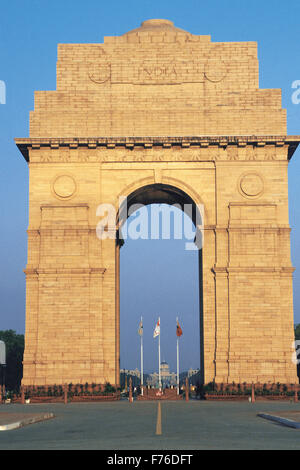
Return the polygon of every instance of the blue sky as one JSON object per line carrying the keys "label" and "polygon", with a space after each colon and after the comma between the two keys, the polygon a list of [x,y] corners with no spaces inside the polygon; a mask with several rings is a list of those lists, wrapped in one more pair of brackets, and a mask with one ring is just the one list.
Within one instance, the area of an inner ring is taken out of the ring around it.
{"label": "blue sky", "polygon": [[[0,155],[1,159],[0,182],[1,243],[0,254],[1,277],[0,290],[1,307],[0,314],[0,330],[11,328],[23,334],[25,322],[25,281],[23,271],[26,264],[27,249],[26,232],[28,221],[28,172],[26,163],[13,142],[15,137],[27,137],[29,133],[29,111],[33,109],[34,90],[54,90],[56,86],[56,63],[57,43],[95,43],[103,41],[103,36],[119,35],[140,25],[143,20],[153,18],[166,18],[171,20],[179,27],[196,34],[210,34],[213,41],[257,41],[260,66],[260,88],[282,88],[282,104],[288,115],[288,134],[300,134],[300,106],[292,103],[292,83],[300,78],[300,52],[299,29],[300,3],[296,0],[286,2],[275,0],[254,1],[230,0],[203,2],[199,0],[172,1],[162,0],[113,0],[109,2],[90,0],[11,0],[1,4],[0,45],[0,80],[5,81],[7,92],[5,105],[0,105]],[[122,255],[124,278],[130,279],[127,292],[128,304],[123,300],[124,314],[135,309],[134,315],[141,315],[140,299],[132,308],[131,282],[139,282],[126,270],[133,264],[140,276],[152,270],[139,262],[144,256],[146,261],[161,260],[162,252],[169,269],[170,284],[163,291],[166,295],[159,294],[159,287],[165,285],[166,270],[161,279],[158,275],[163,269],[157,269],[155,276],[157,282],[147,294],[157,297],[158,310],[177,309],[175,314],[165,319],[166,331],[170,331],[174,315],[182,313],[184,317],[186,337],[194,331],[197,320],[195,310],[196,301],[193,274],[198,269],[194,256],[185,258],[175,241],[160,247],[149,246],[141,248],[138,244],[125,247]],[[290,224],[292,228],[292,258],[294,266],[300,266],[300,211],[298,202],[300,198],[300,150],[296,151],[289,168]],[[139,343],[135,332],[124,325],[122,332],[123,357],[127,367],[138,367],[136,349]],[[187,339],[182,344],[182,367],[198,367],[198,358],[187,346],[192,342]],[[295,321],[300,323],[300,273],[297,269],[294,278]],[[163,354],[174,370],[175,364],[175,351],[172,344]],[[155,365],[155,353],[151,350],[148,355],[149,369]],[[133,342],[132,353],[125,346],[131,337]],[[176,290],[178,303],[168,303]],[[151,334],[154,326],[148,317]],[[196,339],[191,339],[197,351],[196,345]]]}

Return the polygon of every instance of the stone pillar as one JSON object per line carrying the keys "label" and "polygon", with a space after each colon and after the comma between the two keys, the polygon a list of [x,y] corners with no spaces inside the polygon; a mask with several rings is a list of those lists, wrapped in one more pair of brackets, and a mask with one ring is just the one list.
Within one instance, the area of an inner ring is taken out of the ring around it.
{"label": "stone pillar", "polygon": [[212,269],[215,264],[215,235],[214,230],[205,225],[205,234],[204,247],[200,256],[200,262],[202,260],[202,265],[199,265],[200,269],[200,274],[199,278],[202,293],[200,300],[201,304],[200,303],[201,313],[200,311],[201,327],[202,331],[200,333],[202,342],[203,342],[201,354],[201,367],[203,370],[203,383],[209,383],[215,379],[216,369],[215,359],[216,343],[215,324],[216,320],[215,305],[216,301],[215,296],[215,276]]}
{"label": "stone pillar", "polygon": [[132,379],[130,376],[129,383],[129,402],[131,403],[133,402],[132,387]]}
{"label": "stone pillar", "polygon": [[115,313],[116,331],[116,342],[115,365],[115,382],[117,386],[120,384],[120,245],[116,243],[116,257],[115,280],[116,278],[115,287],[115,297],[116,309]]}
{"label": "stone pillar", "polygon": [[185,392],[186,401],[189,401],[189,384],[188,377],[186,377],[186,381]]}
{"label": "stone pillar", "polygon": [[254,403],[255,401],[255,387],[253,383],[252,382],[251,397],[251,402]]}
{"label": "stone pillar", "polygon": [[227,383],[229,373],[228,366],[229,342],[229,322],[228,299],[228,273],[226,268],[219,268],[215,267],[214,270],[215,274],[216,304],[216,316],[215,325],[216,339],[215,362],[215,383]]}

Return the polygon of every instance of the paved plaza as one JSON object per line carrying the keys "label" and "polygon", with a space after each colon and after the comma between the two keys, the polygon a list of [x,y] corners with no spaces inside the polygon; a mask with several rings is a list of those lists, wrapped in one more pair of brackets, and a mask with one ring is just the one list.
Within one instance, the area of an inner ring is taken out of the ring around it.
{"label": "paved plaza", "polygon": [[192,400],[188,402],[161,402],[161,415],[162,435],[156,435],[158,402],[135,402],[131,404],[127,401],[104,403],[82,403],[30,405],[13,404],[0,406],[0,419],[7,413],[30,415],[53,413],[53,418],[27,425],[18,429],[0,432],[0,449],[67,450],[159,450],[252,449],[300,449],[300,430],[289,428],[259,417],[258,413],[290,415],[300,411],[300,404],[291,402],[257,402],[252,404],[248,402],[214,402]]}

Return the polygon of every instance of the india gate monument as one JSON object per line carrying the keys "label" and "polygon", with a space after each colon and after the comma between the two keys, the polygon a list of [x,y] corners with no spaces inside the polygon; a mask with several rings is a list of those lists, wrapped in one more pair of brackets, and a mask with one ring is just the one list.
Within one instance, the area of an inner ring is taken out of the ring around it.
{"label": "india gate monument", "polygon": [[[120,200],[133,204],[167,203],[203,207],[203,243],[199,250],[199,274],[201,369],[203,382],[228,383],[293,383],[298,382],[295,364],[292,360],[294,335],[292,281],[294,268],[291,263],[288,206],[288,164],[300,140],[300,136],[287,136],[286,112],[281,106],[281,89],[259,89],[259,71],[256,42],[213,42],[209,35],[195,35],[178,28],[169,20],[151,19],[121,36],[105,37],[102,44],[58,44],[56,91],[36,91],[34,109],[30,114],[30,138],[16,138],[16,144],[29,165],[29,201],[28,256],[26,270],[26,321],[23,386],[73,383],[120,384],[120,321],[119,276],[120,232],[128,214],[120,209]],[[108,219],[103,238],[98,236],[97,227],[101,219],[97,210],[101,203],[115,207],[115,220]]]}

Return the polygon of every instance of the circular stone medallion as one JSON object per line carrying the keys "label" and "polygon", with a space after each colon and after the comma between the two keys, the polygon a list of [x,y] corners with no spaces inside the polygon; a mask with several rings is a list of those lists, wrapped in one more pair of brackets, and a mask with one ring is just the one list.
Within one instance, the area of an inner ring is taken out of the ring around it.
{"label": "circular stone medallion", "polygon": [[100,84],[105,82],[110,79],[111,70],[110,69],[110,64],[106,62],[102,62],[100,63],[94,63],[89,65],[88,75],[89,75],[90,80],[91,80],[96,83]]}
{"label": "circular stone medallion", "polygon": [[257,197],[261,195],[264,189],[264,184],[262,179],[261,176],[255,173],[248,173],[244,175],[243,175],[240,180],[240,184],[239,184],[242,194],[248,197]]}
{"label": "circular stone medallion", "polygon": [[224,61],[216,59],[217,60],[208,60],[205,65],[205,75],[207,79],[208,80],[212,82],[219,82],[223,80],[227,74],[227,67]]}
{"label": "circular stone medallion", "polygon": [[61,175],[56,178],[53,184],[53,188],[54,192],[58,197],[63,198],[69,198],[75,193],[76,189],[76,185],[75,181],[72,176],[66,175]]}

